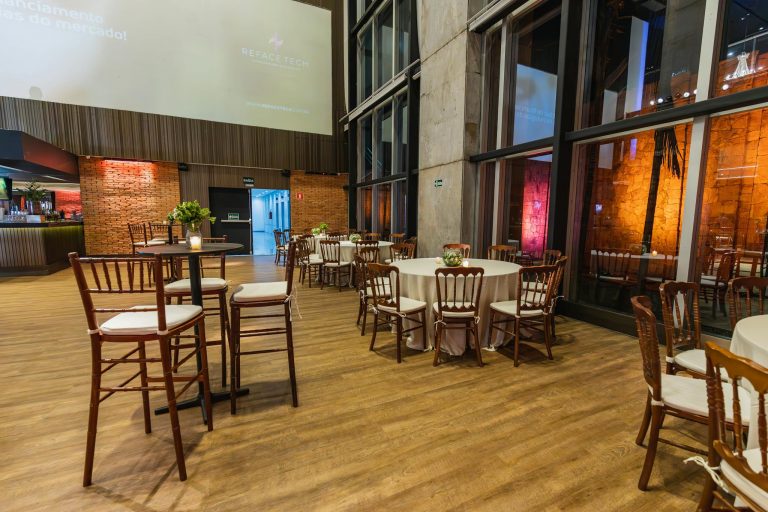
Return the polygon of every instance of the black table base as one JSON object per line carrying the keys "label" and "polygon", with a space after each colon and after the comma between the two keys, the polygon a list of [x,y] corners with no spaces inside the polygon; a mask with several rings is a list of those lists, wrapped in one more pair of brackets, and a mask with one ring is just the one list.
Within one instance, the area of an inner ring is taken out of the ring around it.
{"label": "black table base", "polygon": [[[176,403],[177,410],[181,410],[200,406],[204,423],[207,423],[207,417],[206,417],[204,396],[200,395],[197,395],[189,399]],[[220,392],[212,392],[211,395],[213,403],[230,400],[230,391],[222,391]],[[163,406],[155,409],[155,415],[165,414],[169,412],[167,406]],[[249,388],[241,388],[236,391],[236,396],[239,397],[249,394]]]}

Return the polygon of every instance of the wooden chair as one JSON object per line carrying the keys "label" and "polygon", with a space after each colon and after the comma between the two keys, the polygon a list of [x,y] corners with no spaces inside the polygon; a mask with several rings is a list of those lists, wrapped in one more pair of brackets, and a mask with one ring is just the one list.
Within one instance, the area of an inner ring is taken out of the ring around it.
{"label": "wooden chair", "polygon": [[147,226],[143,223],[133,223],[135,224],[128,223],[129,236],[131,241],[131,246],[132,254],[136,256],[136,249],[151,246],[164,245],[166,242],[162,240],[149,240],[147,236]]}
{"label": "wooden chair", "polygon": [[707,292],[711,291],[713,299],[712,302],[712,315],[716,318],[717,307],[719,303],[722,314],[726,313],[725,309],[726,295],[728,284],[733,277],[736,259],[736,253],[733,251],[725,251],[722,255],[714,277],[708,276],[701,276],[700,283],[700,288],[704,296],[706,303],[707,299]]}
{"label": "wooden chair", "polygon": [[[207,340],[207,346],[220,346],[222,386],[227,386],[227,348],[230,329],[227,301],[228,284],[226,278],[226,253],[199,257],[203,303],[203,310],[206,315],[214,314],[219,316],[220,332],[220,340]],[[190,279],[183,276],[188,272],[188,258],[174,258],[175,275],[178,279],[169,283],[165,287],[166,304],[171,304],[172,300],[176,298],[176,304],[182,304],[187,300],[191,301],[192,296]],[[203,243],[226,243],[227,236],[213,238],[209,237],[203,238]],[[179,364],[179,352],[174,351],[174,366]],[[174,340],[174,346],[178,346],[182,338],[190,336],[177,336]],[[206,301],[215,303],[206,307]]]}
{"label": "wooden chair", "polygon": [[552,343],[556,342],[557,338],[556,333],[556,310],[557,304],[563,297],[560,292],[566,269],[568,258],[567,256],[560,256],[555,263],[557,270],[555,275],[551,293],[549,298],[550,302],[550,310],[548,315],[547,315],[550,322],[550,335]]}
{"label": "wooden chair", "polygon": [[518,249],[518,245],[492,245],[488,248],[487,257],[490,260],[495,260],[515,263],[517,258]]}
{"label": "wooden chair", "polygon": [[370,233],[365,233],[363,236],[363,240],[370,241],[380,241],[381,237],[381,233],[372,232],[368,232]]}
{"label": "wooden chair", "polygon": [[542,265],[555,265],[562,255],[562,253],[560,250],[552,249],[547,249],[543,251],[542,261]]}
{"label": "wooden chair", "polygon": [[355,276],[356,289],[359,295],[359,307],[356,325],[360,325],[361,318],[362,320],[361,336],[364,336],[367,323],[367,314],[372,297],[372,291],[368,285],[367,274],[367,265],[370,263],[379,263],[379,250],[378,246],[361,247],[354,256]]}
{"label": "wooden chair", "polygon": [[[635,315],[643,366],[645,385],[648,390],[645,410],[635,444],[642,446],[650,427],[650,435],[644,464],[637,487],[644,492],[647,488],[659,442],[697,453],[704,454],[701,449],[660,438],[660,433],[665,418],[671,416],[703,424],[708,424],[707,381],[662,373],[659,355],[659,347],[656,331],[656,319],[651,309],[651,300],[646,296],[638,296],[630,298]],[[723,397],[729,406],[733,403],[741,404],[741,410],[748,415],[750,406],[750,394],[740,387],[734,390],[727,390]],[[730,429],[734,425],[730,420]],[[735,395],[738,399],[732,400]]]}
{"label": "wooden chair", "polygon": [[165,243],[169,243],[169,228],[171,233],[171,237],[175,237],[174,231],[176,226],[181,226],[177,224],[171,224],[160,222],[149,222],[147,224],[149,231],[149,239],[162,241]]}
{"label": "wooden chair", "polygon": [[361,249],[366,248],[374,248],[378,249],[379,245],[379,242],[375,240],[360,240],[355,243],[355,253],[359,253]]}
{"label": "wooden chair", "polygon": [[[230,299],[232,326],[230,353],[231,376],[230,381],[230,413],[236,415],[236,403],[237,391],[241,385],[241,369],[240,360],[243,355],[261,354],[287,351],[292,401],[293,407],[298,407],[297,380],[296,380],[292,331],[292,315],[293,279],[296,243],[289,242],[285,274],[285,281],[243,284],[237,287]],[[254,350],[243,350],[242,338],[272,336],[286,334],[286,348],[266,348]],[[263,314],[243,316],[243,311],[265,308],[282,307],[284,312],[278,313],[270,312]],[[272,326],[263,326],[263,319],[284,318],[284,327]],[[259,327],[244,329],[241,321],[257,319]]]}
{"label": "wooden chair", "polygon": [[[768,512],[768,436],[766,432],[765,396],[768,391],[768,370],[749,359],[738,356],[711,342],[707,342],[704,347],[709,363],[707,382],[709,420],[708,443],[709,450],[707,464],[712,472],[716,474],[723,487],[710,476],[706,478],[703,492],[697,511],[711,511],[716,497],[728,510],[735,510],[723,492],[736,496],[752,510]],[[749,448],[744,446],[743,435],[728,435],[728,430],[742,431],[750,418],[750,411],[735,399],[729,403],[724,396],[741,396],[739,383],[746,383],[754,390],[753,400],[757,398],[756,414],[758,421],[757,446]]]}
{"label": "wooden chair", "polygon": [[390,258],[386,259],[385,262],[386,264],[390,264],[395,261],[407,260],[408,259],[413,259],[415,251],[415,245],[408,243],[395,243],[389,247],[390,253]]}
{"label": "wooden chair", "polygon": [[618,302],[623,291],[636,284],[629,276],[629,267],[631,260],[631,255],[629,251],[624,249],[597,249],[595,252],[595,264],[593,277],[596,279],[594,292],[595,296],[594,298],[597,302],[600,284],[606,284],[617,287],[617,296],[615,300]]}
{"label": "wooden chair", "polygon": [[[680,371],[686,371],[694,377],[702,379],[706,377],[706,356],[701,346],[699,296],[699,287],[697,283],[672,281],[660,284],[660,294],[662,314],[664,325],[666,348],[666,373],[672,375]],[[686,348],[681,352],[680,347]]]}
{"label": "wooden chair", "polygon": [[351,283],[351,262],[341,261],[341,250],[339,241],[321,240],[320,245],[323,264],[321,268],[321,289],[323,289],[327,277],[332,283],[334,279],[340,292],[342,291],[341,279],[345,273],[348,281],[346,282]]}
{"label": "wooden chair", "polygon": [[440,267],[435,270],[435,281],[437,296],[437,301],[432,306],[435,319],[435,350],[433,366],[439,365],[440,349],[443,336],[450,330],[465,330],[465,344],[470,347],[470,334],[474,339],[474,344],[476,359],[479,366],[483,366],[480,342],[478,331],[478,322],[480,317],[479,306],[484,274],[484,269],[480,267]]}
{"label": "wooden chair", "polygon": [[301,237],[296,243],[297,247],[296,251],[297,257],[297,263],[300,269],[299,281],[304,285],[306,276],[309,276],[309,287],[311,288],[313,280],[321,275],[323,262],[322,258],[311,252],[314,245],[314,238],[310,235]]}
{"label": "wooden chair", "polygon": [[[519,358],[520,334],[523,324],[539,323],[543,325],[544,341],[548,359],[552,360],[551,343],[551,326],[552,322],[549,317],[552,312],[551,296],[556,284],[555,280],[558,270],[558,266],[540,266],[522,267],[518,273],[517,288],[517,299],[495,302],[490,305],[489,339],[492,339],[494,329],[514,338],[514,367],[519,366]],[[507,331],[506,326],[511,318],[514,322],[514,332]]]}
{"label": "wooden chair", "polygon": [[330,241],[337,241],[339,242],[343,240],[346,236],[342,233],[339,231],[335,231],[333,232],[328,232],[326,236],[325,240]]}
{"label": "wooden chair", "polygon": [[413,244],[414,248],[413,258],[416,258],[418,253],[418,245],[417,240],[418,240],[416,236],[413,236],[406,240],[406,243]]}
{"label": "wooden chair", "polygon": [[471,246],[468,244],[456,243],[443,244],[443,251],[452,250],[457,250],[461,252],[463,258],[469,258],[471,250]]}
{"label": "wooden chair", "polygon": [[[394,319],[396,324],[397,339],[396,346],[396,359],[398,364],[402,362],[402,347],[403,335],[421,328],[426,341],[426,303],[421,301],[402,296],[399,277],[399,270],[396,266],[383,265],[376,263],[368,263],[366,270],[368,285],[373,305],[374,319],[373,332],[369,350],[373,352],[379,327],[387,325]],[[406,330],[404,328],[404,320],[415,322],[416,326]],[[379,315],[384,316],[384,321],[379,323]]]}
{"label": "wooden chair", "polygon": [[[89,416],[83,486],[91,486],[99,409],[101,403],[114,394],[120,392],[141,392],[145,432],[151,434],[150,391],[165,390],[167,400],[179,478],[185,481],[187,477],[176,401],[193,383],[201,383],[204,389],[205,413],[209,431],[213,429],[212,404],[208,373],[204,315],[202,307],[194,305],[165,305],[162,258],[124,257],[80,258],[74,251],[69,256],[85,312],[91,344],[92,369]],[[109,295],[126,295],[136,297],[142,295],[153,295],[151,306],[116,307],[113,300],[105,307],[95,305],[94,298]],[[193,349],[182,358],[182,363],[193,357],[200,357],[202,369],[190,375],[172,376],[179,366],[172,363],[171,350]],[[105,384],[103,380],[114,368],[125,368],[126,365],[138,365],[138,371],[124,381],[121,373],[119,384]],[[171,349],[171,338],[196,326],[199,333],[198,342]],[[127,353],[117,358],[108,353],[108,347],[132,347]],[[147,355],[147,344],[156,344],[159,357]],[[162,367],[157,375],[150,375],[150,365]],[[114,315],[102,323],[96,318],[105,314]],[[150,273],[145,270],[150,262],[154,270]],[[128,385],[138,378],[141,385]],[[183,385],[177,393],[176,383]]]}
{"label": "wooden chair", "polygon": [[280,264],[280,259],[283,258],[283,265],[286,265],[287,249],[285,234],[283,231],[276,229],[272,231],[273,233],[276,249],[275,260],[275,264],[278,265]]}
{"label": "wooden chair", "polygon": [[391,233],[389,236],[389,241],[393,243],[394,244],[401,243],[405,242],[405,233]]}
{"label": "wooden chair", "polygon": [[728,286],[728,291],[729,317],[731,329],[735,329],[736,323],[742,319],[757,314],[765,314],[766,293],[768,295],[768,277],[738,277],[730,280]]}

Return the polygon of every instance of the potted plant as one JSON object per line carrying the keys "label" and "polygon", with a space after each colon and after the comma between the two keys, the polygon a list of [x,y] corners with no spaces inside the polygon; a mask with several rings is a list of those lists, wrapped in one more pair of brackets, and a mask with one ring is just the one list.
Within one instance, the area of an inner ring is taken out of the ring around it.
{"label": "potted plant", "polygon": [[197,200],[179,203],[170,214],[169,212],[168,219],[173,222],[178,222],[186,226],[186,242],[187,246],[191,247],[191,237],[201,237],[200,228],[204,221],[208,220],[215,224],[216,218],[211,216],[211,211],[207,208],[202,208]]}
{"label": "potted plant", "polygon": [[48,191],[40,186],[39,184],[33,181],[27,187],[24,192],[24,197],[28,204],[27,206],[29,214],[34,215],[42,215],[42,207],[41,202],[45,197]]}
{"label": "potted plant", "polygon": [[321,222],[318,227],[323,234],[326,234],[329,227],[329,226],[327,223],[323,222]]}
{"label": "potted plant", "polygon": [[457,267],[462,265],[463,259],[462,253],[456,249],[447,249],[443,254],[443,261],[446,266],[451,267]]}

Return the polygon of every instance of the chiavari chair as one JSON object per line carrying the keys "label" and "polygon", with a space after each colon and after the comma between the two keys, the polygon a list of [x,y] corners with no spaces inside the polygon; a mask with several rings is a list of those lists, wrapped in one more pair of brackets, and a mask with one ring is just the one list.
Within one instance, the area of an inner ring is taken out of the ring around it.
{"label": "chiavari chair", "polygon": [[555,249],[547,249],[543,251],[542,261],[542,265],[555,265],[562,255],[562,251]]}
{"label": "chiavari chair", "polygon": [[708,292],[712,291],[712,315],[716,318],[717,307],[719,304],[722,313],[725,313],[725,306],[728,283],[733,277],[736,261],[736,255],[735,251],[727,251],[722,254],[714,276],[703,275],[700,279],[700,288],[706,302],[708,302]]}
{"label": "chiavari chair", "polygon": [[167,242],[163,240],[150,240],[147,235],[147,226],[143,223],[129,223],[128,226],[129,235],[131,242],[132,255],[136,255],[136,249],[151,246],[163,245]]}
{"label": "chiavari chair", "polygon": [[[165,391],[167,400],[179,478],[183,482],[187,477],[176,400],[195,382],[202,386],[204,395],[205,417],[209,431],[213,429],[212,403],[209,382],[203,308],[195,305],[165,305],[162,257],[120,257],[81,258],[75,253],[70,253],[69,257],[84,308],[91,344],[92,370],[88,427],[83,485],[91,486],[99,410],[101,403],[118,392],[141,392],[145,433],[151,433],[151,418],[149,400],[149,391]],[[111,295],[138,300],[147,295],[154,296],[151,304],[134,306],[96,305],[96,301]],[[118,384],[104,383],[114,368],[126,368],[126,365],[138,365],[138,371]],[[171,347],[172,337],[189,330],[198,327],[197,343]],[[179,366],[193,357],[200,357],[201,369],[192,374],[174,375]],[[192,349],[176,365],[172,363],[171,351]],[[118,347],[131,347],[123,356],[114,357],[107,352]],[[160,356],[148,355],[148,348],[154,352],[153,344]],[[129,385],[138,378],[140,385]],[[176,391],[176,382],[182,385],[180,390]],[[111,316],[105,321],[101,321],[106,314]],[[160,368],[157,374],[153,374],[158,364]],[[146,271],[150,265],[154,272]]]}
{"label": "chiavari chair", "polygon": [[309,287],[311,288],[313,280],[321,276],[323,262],[322,258],[312,252],[312,247],[314,247],[314,237],[311,235],[304,235],[296,242],[297,246],[296,252],[297,256],[297,260],[300,270],[299,279],[303,286],[306,278],[309,277]]}
{"label": "chiavari chair", "polygon": [[517,258],[518,248],[516,244],[511,244],[509,245],[492,245],[488,248],[487,259],[492,260],[503,261],[511,263],[515,263]]}
{"label": "chiavari chair", "polygon": [[[661,369],[658,339],[656,333],[657,320],[651,309],[651,300],[646,296],[631,297],[631,302],[635,316],[643,367],[643,374],[647,391],[646,405],[639,432],[635,441],[640,447],[649,433],[646,457],[638,484],[639,489],[645,491],[648,485],[659,442],[701,454],[706,454],[703,450],[660,437],[660,433],[665,418],[671,416],[701,424],[708,424],[707,381],[663,373]],[[750,393],[741,387],[734,388],[725,388],[723,398],[730,408],[732,404],[740,404],[741,410],[748,415],[751,405]],[[731,431],[733,428],[733,415],[727,418]],[[737,429],[741,434],[741,425]]]}
{"label": "chiavari chair", "polygon": [[335,231],[331,232],[328,232],[326,236],[325,240],[330,241],[335,241],[339,242],[343,240],[345,237],[340,231]]}
{"label": "chiavari chair", "polygon": [[[293,276],[296,246],[296,242],[289,242],[285,276],[286,281],[242,284],[236,288],[230,299],[232,330],[230,352],[231,377],[230,382],[230,413],[236,415],[236,403],[237,391],[241,385],[241,356],[279,352],[287,352],[292,401],[293,407],[298,407],[298,397],[295,369],[292,327]],[[243,350],[242,338],[273,336],[285,334],[286,343],[285,348],[265,348],[253,350]],[[278,313],[257,314],[244,316],[243,313],[252,309],[282,307],[284,312]],[[263,319],[284,318],[284,327],[274,326],[275,327],[263,326]],[[243,328],[243,320],[258,320],[259,327]]]}
{"label": "chiavari chair", "polygon": [[[421,301],[402,296],[400,286],[399,271],[398,267],[369,262],[366,266],[366,273],[368,284],[366,293],[370,292],[374,315],[374,326],[369,350],[374,351],[378,328],[389,324],[395,319],[397,337],[396,344],[396,358],[398,365],[402,360],[402,349],[403,335],[421,328],[426,341],[426,303]],[[405,320],[415,323],[414,327],[405,330],[404,325]],[[379,315],[383,316],[383,322],[379,322]]]}
{"label": "chiavari chair", "polygon": [[381,238],[381,234],[376,232],[368,232],[363,235],[363,240],[370,241],[376,241],[378,242]]}
{"label": "chiavari chair", "polygon": [[275,255],[275,264],[278,265],[280,264],[280,259],[283,258],[283,265],[287,264],[286,263],[287,253],[287,247],[285,238],[285,234],[282,230],[275,229],[273,232],[275,247],[276,254]]}
{"label": "chiavari chair", "polygon": [[149,232],[149,239],[162,241],[168,244],[169,238],[169,227],[173,233],[173,228],[176,224],[171,224],[160,222],[149,222],[147,224]]}
{"label": "chiavari chair", "polygon": [[406,242],[405,241],[405,233],[391,233],[389,236],[389,241],[393,243],[393,244]]}
{"label": "chiavari chair", "polygon": [[478,324],[480,316],[479,305],[483,282],[484,270],[480,267],[442,267],[435,270],[435,280],[437,296],[437,302],[432,305],[435,321],[435,351],[433,366],[439,365],[440,349],[443,338],[449,330],[464,330],[466,346],[470,346],[470,336],[474,338],[474,347],[478,366],[483,366],[478,328]]}
{"label": "chiavari chair", "polygon": [[361,247],[354,255],[355,273],[355,278],[356,286],[359,296],[359,307],[357,321],[358,326],[362,318],[361,336],[364,336],[367,323],[367,314],[372,296],[372,292],[368,284],[367,277],[367,265],[370,263],[379,263],[379,249],[377,246],[371,247]]}
{"label": "chiavari chair", "polygon": [[469,244],[459,243],[449,243],[443,245],[443,251],[452,250],[458,250],[462,255],[465,259],[470,257],[471,247]]}
{"label": "chiavari chair", "polygon": [[321,268],[321,289],[323,289],[327,277],[330,282],[335,282],[340,292],[342,291],[342,283],[341,279],[346,273],[347,281],[350,284],[351,276],[351,262],[341,261],[341,247],[339,241],[321,240],[320,245],[323,264]]}
{"label": "chiavari chair", "polygon": [[387,264],[391,264],[392,262],[404,260],[413,259],[415,251],[415,245],[408,243],[397,243],[389,246],[390,254],[390,258],[386,259],[385,262]]}
{"label": "chiavari chair", "polygon": [[703,379],[706,375],[706,355],[701,346],[700,314],[699,303],[699,287],[697,283],[672,281],[661,284],[659,288],[666,346],[666,373],[672,375],[680,371],[684,371],[697,378]]}
{"label": "chiavari chair", "polygon": [[738,277],[730,280],[728,286],[728,291],[729,317],[731,329],[735,329],[736,323],[740,320],[756,314],[765,314],[766,298],[766,294],[768,294],[768,277]]}

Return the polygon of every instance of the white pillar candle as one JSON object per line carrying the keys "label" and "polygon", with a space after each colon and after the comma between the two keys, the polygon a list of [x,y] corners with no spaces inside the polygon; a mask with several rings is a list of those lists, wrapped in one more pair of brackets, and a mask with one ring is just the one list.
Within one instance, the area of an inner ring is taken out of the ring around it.
{"label": "white pillar candle", "polygon": [[653,255],[651,256],[657,256],[658,254],[659,253],[655,250],[653,250],[651,254]]}
{"label": "white pillar candle", "polygon": [[190,248],[194,250],[200,250],[202,245],[202,240],[200,236],[191,236],[190,239]]}
{"label": "white pillar candle", "polygon": [[468,267],[469,265],[469,260],[465,259],[464,261],[463,259],[462,266],[464,267]]}

